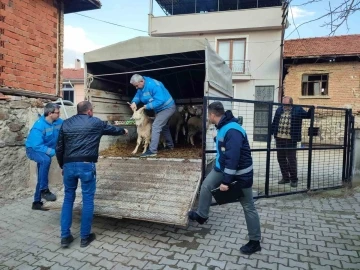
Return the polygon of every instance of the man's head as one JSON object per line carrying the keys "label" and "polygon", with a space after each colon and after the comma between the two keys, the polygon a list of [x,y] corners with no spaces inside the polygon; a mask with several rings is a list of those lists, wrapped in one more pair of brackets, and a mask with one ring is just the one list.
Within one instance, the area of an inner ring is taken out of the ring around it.
{"label": "man's head", "polygon": [[289,106],[293,105],[293,101],[292,97],[288,96],[284,96],[282,99],[282,103],[285,105],[289,105]]}
{"label": "man's head", "polygon": [[80,114],[86,114],[90,116],[93,116],[93,109],[92,104],[88,101],[82,101],[77,104],[77,113]]}
{"label": "man's head", "polygon": [[60,107],[58,104],[50,103],[49,103],[45,106],[44,111],[44,115],[48,120],[52,122],[57,120],[59,118],[60,114]]}
{"label": "man's head", "polygon": [[131,78],[130,83],[137,89],[143,89],[145,83],[144,79],[141,75],[137,74],[134,74]]}
{"label": "man's head", "polygon": [[219,122],[221,118],[225,113],[224,107],[222,103],[220,102],[212,102],[208,107],[208,118],[211,123],[217,125]]}

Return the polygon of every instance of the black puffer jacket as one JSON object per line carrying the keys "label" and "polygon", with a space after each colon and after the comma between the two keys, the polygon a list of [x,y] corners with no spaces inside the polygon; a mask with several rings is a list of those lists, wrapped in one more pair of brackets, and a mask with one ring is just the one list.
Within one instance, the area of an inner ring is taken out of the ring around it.
{"label": "black puffer jacket", "polygon": [[100,140],[103,135],[121,135],[125,134],[125,130],[122,128],[109,125],[98,118],[89,116],[84,114],[78,114],[64,121],[60,131],[56,149],[56,156],[61,169],[65,163],[74,162],[97,162]]}

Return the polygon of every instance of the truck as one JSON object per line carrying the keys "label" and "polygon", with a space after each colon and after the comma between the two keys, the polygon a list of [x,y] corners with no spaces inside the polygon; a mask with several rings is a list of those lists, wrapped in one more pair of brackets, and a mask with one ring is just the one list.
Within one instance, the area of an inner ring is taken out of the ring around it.
{"label": "truck", "polygon": [[[136,137],[136,127],[128,121],[132,114],[128,104],[136,93],[136,89],[130,84],[130,79],[133,74],[139,74],[151,77],[162,82],[175,100],[175,104],[194,104],[206,106],[205,96],[233,98],[232,72],[226,63],[213,49],[207,39],[190,38],[137,37],[102,48],[84,54],[86,83],[85,88],[85,98],[93,104],[94,116],[113,124],[119,124],[129,130],[129,137],[118,137],[104,136],[101,142],[100,149],[105,149],[116,142],[125,144]],[[187,212],[193,207],[201,182],[214,159],[214,154],[205,154],[205,147],[213,147],[213,140],[206,140],[207,134],[204,119],[202,142],[202,152],[199,157],[191,158],[178,158],[174,157],[141,159],[137,157],[100,156],[97,165],[97,189],[95,197],[95,214],[116,218],[126,218],[182,226],[186,226],[188,222]],[[45,202],[44,207],[51,209],[60,209],[64,194],[62,188],[57,194],[59,199],[55,202]],[[81,189],[79,184],[74,209],[81,209]]]}

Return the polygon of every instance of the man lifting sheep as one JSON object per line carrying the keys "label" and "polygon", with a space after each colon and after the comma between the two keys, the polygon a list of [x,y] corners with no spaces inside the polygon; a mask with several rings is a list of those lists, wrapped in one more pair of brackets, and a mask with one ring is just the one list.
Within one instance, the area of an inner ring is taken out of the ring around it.
{"label": "man lifting sheep", "polygon": [[145,109],[155,111],[155,118],[152,127],[150,147],[147,151],[139,157],[151,157],[156,156],[161,133],[162,131],[166,142],[166,149],[173,149],[174,145],[168,124],[170,118],[176,110],[175,102],[169,92],[162,83],[149,77],[142,76],[138,74],[134,74],[131,78],[130,83],[137,89],[137,93],[131,102],[130,106],[132,110],[137,110],[137,106],[141,101],[144,105]]}

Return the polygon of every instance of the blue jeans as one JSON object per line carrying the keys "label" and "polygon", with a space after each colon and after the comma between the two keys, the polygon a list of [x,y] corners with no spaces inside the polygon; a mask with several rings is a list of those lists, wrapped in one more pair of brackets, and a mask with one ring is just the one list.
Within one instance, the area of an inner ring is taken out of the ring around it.
{"label": "blue jeans", "polygon": [[73,162],[69,163],[65,163],[63,167],[63,179],[65,190],[65,195],[61,215],[61,238],[65,238],[71,236],[71,231],[73,207],[76,195],[76,191],[79,179],[81,180],[82,198],[83,206],[82,204],[81,222],[80,235],[82,239],[88,237],[91,232],[91,228],[93,219],[94,205],[94,197],[96,189],[96,170],[95,163],[77,162]]}
{"label": "blue jeans", "polygon": [[48,189],[48,175],[51,163],[51,157],[44,153],[36,151],[31,148],[26,148],[26,154],[29,159],[35,161],[37,164],[37,183],[35,192],[34,197],[34,202],[40,202],[41,200],[41,191],[45,189]]}
{"label": "blue jeans", "polygon": [[[249,240],[260,241],[261,237],[260,222],[259,216],[254,204],[253,200],[253,196],[252,187],[242,189],[244,196],[240,198],[240,203],[243,207],[245,218],[248,231]],[[210,206],[212,201],[212,195],[211,190],[220,186],[222,182],[223,178],[223,172],[218,172],[213,169],[208,175],[205,179],[201,186],[199,202],[197,212],[197,214],[204,218],[208,218]]]}

